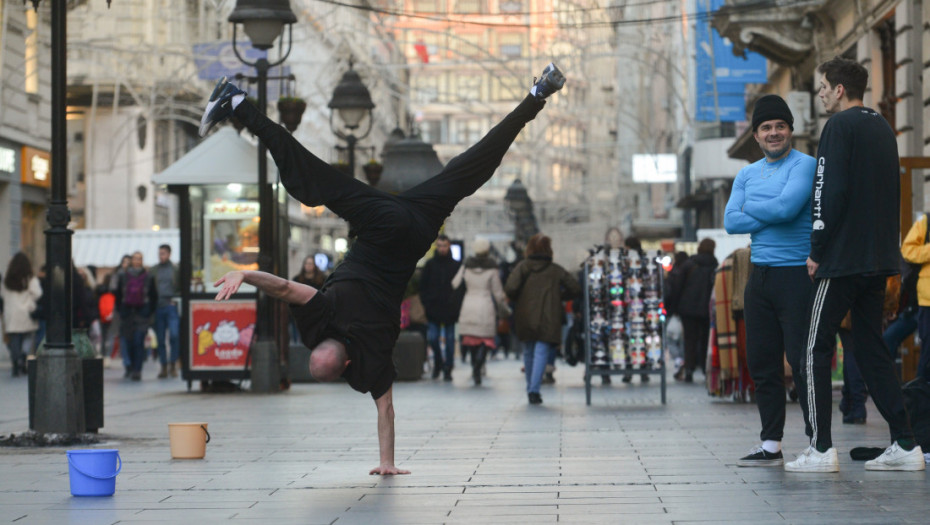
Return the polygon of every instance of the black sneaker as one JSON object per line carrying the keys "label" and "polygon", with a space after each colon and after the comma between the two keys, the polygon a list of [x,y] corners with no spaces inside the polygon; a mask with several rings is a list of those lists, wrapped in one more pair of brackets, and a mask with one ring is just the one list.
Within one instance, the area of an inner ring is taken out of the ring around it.
{"label": "black sneaker", "polygon": [[534,405],[542,404],[542,399],[540,394],[536,392],[529,392],[528,394],[528,398],[529,404]]}
{"label": "black sneaker", "polygon": [[239,94],[246,95],[246,93],[228,81],[227,77],[223,77],[217,84],[210,98],[201,120],[199,131],[199,136],[203,137],[215,125],[229,117],[233,114],[232,97]]}
{"label": "black sneaker", "polygon": [[565,79],[561,71],[552,62],[546,66],[539,78],[531,89],[530,94],[541,100],[545,99],[562,88],[565,82]]}
{"label": "black sneaker", "polygon": [[737,465],[741,467],[767,467],[780,466],[784,464],[783,455],[781,451],[775,453],[771,453],[765,450],[760,446],[750,451],[750,454],[741,458],[737,461]]}

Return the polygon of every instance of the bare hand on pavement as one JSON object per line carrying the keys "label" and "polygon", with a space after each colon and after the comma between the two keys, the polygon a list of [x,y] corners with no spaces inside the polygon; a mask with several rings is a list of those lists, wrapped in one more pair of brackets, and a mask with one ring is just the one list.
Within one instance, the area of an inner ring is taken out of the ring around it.
{"label": "bare hand on pavement", "polygon": [[214,299],[218,301],[227,299],[237,292],[244,280],[244,274],[240,271],[231,271],[226,274],[215,282],[214,286],[218,287],[222,285],[222,287]]}
{"label": "bare hand on pavement", "polygon": [[370,475],[393,475],[410,474],[410,470],[402,470],[392,465],[385,466],[383,465],[370,470]]}

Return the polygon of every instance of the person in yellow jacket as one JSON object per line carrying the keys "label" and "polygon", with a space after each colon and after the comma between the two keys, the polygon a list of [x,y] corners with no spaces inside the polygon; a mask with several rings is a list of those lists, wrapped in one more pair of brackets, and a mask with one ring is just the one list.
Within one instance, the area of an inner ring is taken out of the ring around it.
{"label": "person in yellow jacket", "polygon": [[902,244],[901,249],[902,255],[907,262],[922,265],[919,274],[917,285],[917,301],[919,306],[917,315],[918,333],[921,344],[921,349],[917,372],[918,376],[923,377],[926,381],[930,381],[930,246],[927,242],[928,231],[927,214],[925,214],[913,224]]}

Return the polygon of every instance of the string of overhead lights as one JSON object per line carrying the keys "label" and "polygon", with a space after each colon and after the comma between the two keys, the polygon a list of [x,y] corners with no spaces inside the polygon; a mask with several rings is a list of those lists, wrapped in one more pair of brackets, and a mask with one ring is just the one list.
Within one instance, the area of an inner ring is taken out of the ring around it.
{"label": "string of overhead lights", "polygon": [[[437,22],[445,22],[466,25],[501,28],[510,28],[527,27],[526,23],[501,23],[470,20],[471,15],[465,14],[444,15],[437,13],[424,13],[413,11],[396,10],[366,5],[356,5],[337,0],[313,0],[322,3],[389,16],[400,16]],[[584,22],[578,23],[534,24],[538,27],[581,28],[627,26],[679,22],[683,16],[691,20],[706,21],[714,17],[718,11],[705,11],[664,16]],[[759,0],[752,3],[727,7],[728,11],[735,14],[769,11],[774,9],[800,7],[820,3],[815,0],[798,0],[794,2],[786,2],[780,5],[772,5],[771,0]],[[611,12],[623,7],[632,7],[667,3],[673,0],[653,0],[645,2],[612,7],[583,8],[570,10],[501,13],[502,15],[523,16],[555,15],[582,12],[607,12],[608,18]]]}

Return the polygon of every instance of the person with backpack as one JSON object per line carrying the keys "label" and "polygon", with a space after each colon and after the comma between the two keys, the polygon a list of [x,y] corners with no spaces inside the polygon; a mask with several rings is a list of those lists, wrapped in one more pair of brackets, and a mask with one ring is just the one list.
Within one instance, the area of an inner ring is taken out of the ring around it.
{"label": "person with backpack", "polygon": [[[912,265],[919,265],[919,271],[915,268],[909,268],[909,273],[902,278],[902,302],[907,301],[904,307],[905,313],[916,299],[917,307],[916,322],[921,348],[917,371],[917,375],[930,383],[930,245],[927,241],[930,234],[928,230],[928,215],[924,214],[921,218],[915,221],[901,245],[901,252],[904,259]],[[908,300],[904,299],[905,294],[911,296]],[[916,282],[910,282],[915,280],[913,275],[916,274]],[[903,328],[896,328],[896,333]],[[893,324],[886,332],[891,331]],[[889,344],[889,350],[893,350]]]}
{"label": "person with backpack", "polygon": [[142,253],[137,251],[132,254],[130,267],[120,275],[119,282],[116,292],[117,306],[121,320],[120,329],[121,341],[127,345],[126,350],[130,363],[126,374],[134,381],[140,381],[142,368],[146,358],[145,337],[150,324],[149,319],[153,312],[153,307],[157,301],[157,294],[151,276],[144,266]]}

